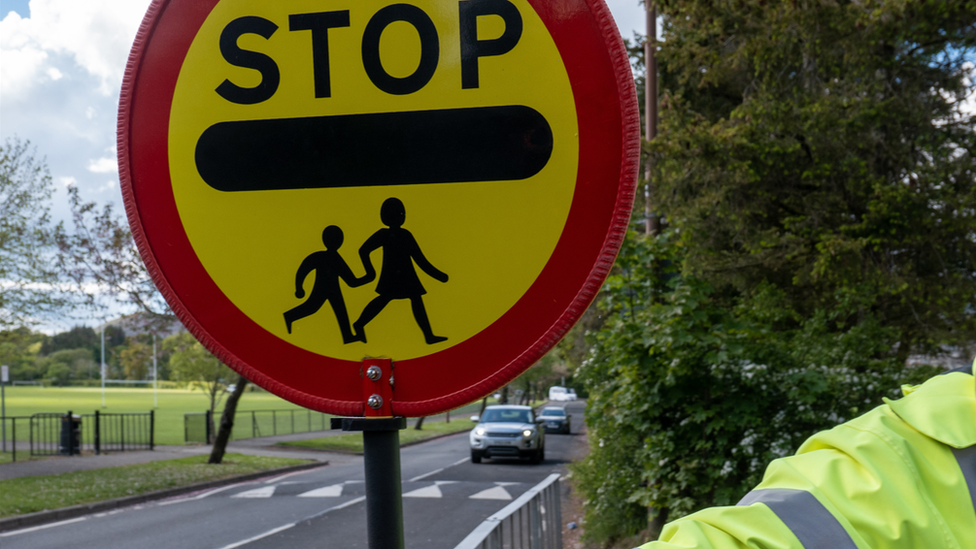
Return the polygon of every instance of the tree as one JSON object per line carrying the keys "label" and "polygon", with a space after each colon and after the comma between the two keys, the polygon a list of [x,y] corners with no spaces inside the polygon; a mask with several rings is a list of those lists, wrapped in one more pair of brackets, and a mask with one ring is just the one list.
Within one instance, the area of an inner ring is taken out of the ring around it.
{"label": "tree", "polygon": [[36,368],[41,377],[62,385],[73,379],[79,379],[91,376],[95,369],[95,364],[88,349],[80,348],[78,349],[65,349],[57,351],[47,356],[39,357],[36,362]]}
{"label": "tree", "polygon": [[178,381],[191,382],[202,389],[209,401],[209,409],[212,417],[217,406],[224,396],[226,387],[236,374],[213,355],[188,332],[182,332],[163,340],[163,347],[171,353],[170,364],[171,372]]}
{"label": "tree", "polygon": [[32,381],[40,377],[36,365],[36,360],[43,343],[46,339],[45,334],[34,332],[24,326],[13,330],[0,331],[0,364],[10,366],[10,380]]}
{"label": "tree", "polygon": [[[78,188],[71,186],[68,190],[74,228],[72,233],[60,226],[55,236],[58,246],[58,265],[77,286],[91,282],[98,289],[85,294],[87,305],[94,307],[106,296],[120,304],[134,307],[143,316],[139,320],[141,329],[152,334],[161,335],[177,321],[175,316],[156,287],[140,255],[127,222],[116,215],[111,203],[100,207],[95,203],[82,200]],[[210,401],[211,414],[224,394],[223,389],[233,374],[231,370],[212,355],[187,332],[164,339],[163,353],[165,365],[176,379],[201,383]],[[216,438],[224,447],[231,433],[222,431],[233,426],[233,416],[222,421]],[[218,463],[223,455],[223,447],[219,443],[211,455],[211,463]],[[229,413],[234,414],[238,395]],[[239,382],[238,389],[245,385]]]}
{"label": "tree", "polygon": [[74,228],[74,232],[69,232],[63,226],[59,226],[55,234],[58,250],[58,267],[79,287],[94,287],[84,294],[87,304],[91,307],[98,307],[102,299],[108,298],[123,306],[133,307],[143,314],[142,326],[151,333],[164,330],[172,324],[175,317],[152,280],[139,253],[126,220],[116,215],[111,204],[106,204],[99,211],[97,203],[83,201],[76,186],[68,186],[68,193]]}
{"label": "tree", "polygon": [[233,429],[235,415],[238,403],[245,390],[248,380],[242,376],[238,374],[234,391],[229,395],[222,414],[220,424],[211,453],[208,459],[208,464],[217,464],[221,463],[228,442]]}
{"label": "tree", "polygon": [[594,334],[592,352],[578,372],[590,393],[587,417],[592,453],[574,470],[587,501],[587,537],[608,540],[636,533],[647,525],[648,508],[659,518],[675,518],[705,506],[734,503],[756,483],[769,459],[792,453],[806,436],[871,409],[902,383],[916,382],[934,372],[931,368],[905,369],[909,354],[934,353],[976,341],[976,164],[972,115],[960,110],[961,100],[973,92],[963,63],[976,47],[976,4],[971,1],[931,4],[902,1],[768,3],[756,0],[731,3],[658,1],[665,16],[665,40],[660,45],[664,96],[661,133],[644,151],[654,156],[655,205],[672,227],[656,238],[629,234],[600,301],[606,325]]}
{"label": "tree", "polygon": [[149,367],[152,362],[152,347],[134,338],[129,338],[124,347],[120,350],[119,359],[125,373],[126,379],[131,380],[144,380],[148,379],[149,373]]}
{"label": "tree", "polygon": [[[908,369],[886,345],[894,330],[876,322],[865,322],[842,333],[832,330],[832,311],[822,311],[789,330],[775,328],[795,321],[795,313],[784,306],[783,293],[770,284],[756,290],[754,297],[730,303],[728,296],[697,276],[675,276],[655,266],[655,260],[672,259],[671,266],[680,266],[683,252],[678,237],[670,230],[653,239],[629,238],[625,243],[602,306],[610,318],[605,329],[596,335],[591,355],[577,373],[590,392],[587,415],[591,452],[576,468],[580,489],[587,499],[587,536],[593,539],[613,539],[637,533],[647,525],[649,507],[661,518],[677,518],[706,506],[733,504],[758,483],[768,461],[791,454],[810,434],[856,416],[881,403],[881,397],[896,397],[900,384],[919,382],[934,372],[931,368]],[[654,286],[666,286],[671,290],[651,299]]]}
{"label": "tree", "polygon": [[669,0],[658,3],[668,16],[660,55],[670,88],[664,103],[661,135],[650,148],[655,157],[655,199],[681,233],[688,252],[683,267],[717,285],[747,295],[765,283],[775,286],[802,319],[844,303],[847,313],[835,321],[839,331],[873,318],[894,329],[891,342],[902,360],[913,354],[931,354],[976,341],[976,187],[976,118],[961,107],[974,90],[970,61],[976,48],[976,4],[973,0],[932,4],[906,0],[856,2],[726,3]]}
{"label": "tree", "polygon": [[58,273],[54,265],[54,228],[51,224],[48,204],[53,192],[51,177],[44,159],[38,160],[28,141],[11,138],[0,147],[0,289],[0,330],[37,324],[43,316],[62,311],[72,304],[69,293],[60,290]]}
{"label": "tree", "polygon": [[95,330],[90,327],[84,326],[76,326],[67,331],[59,333],[45,339],[41,348],[41,354],[47,355],[59,350],[68,349],[86,348],[91,350],[92,354],[92,358],[96,361],[100,359],[100,335]]}

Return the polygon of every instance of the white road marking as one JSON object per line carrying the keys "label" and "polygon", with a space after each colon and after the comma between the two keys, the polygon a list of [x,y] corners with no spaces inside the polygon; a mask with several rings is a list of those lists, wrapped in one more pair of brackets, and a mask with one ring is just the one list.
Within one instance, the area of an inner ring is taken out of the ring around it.
{"label": "white road marking", "polygon": [[[273,535],[296,526],[297,522],[290,523],[255,536],[220,548],[221,549],[234,549]],[[303,518],[300,522],[314,519],[332,511],[341,509],[365,501],[365,495],[336,506],[331,507],[325,510],[310,516]]]}
{"label": "white road marking", "polygon": [[468,461],[468,458],[464,458],[445,467],[441,468],[435,470],[413,478],[409,479],[408,482],[414,482],[439,473],[447,469]]}
{"label": "white road marking", "polygon": [[291,523],[268,531],[248,539],[222,547],[221,549],[233,549],[264,538],[294,527],[297,523]]}
{"label": "white road marking", "polygon": [[503,486],[495,486],[497,487],[490,488],[469,496],[469,499],[503,500],[512,500],[513,498]]}
{"label": "white road marking", "polygon": [[403,494],[402,497],[407,498],[442,498],[443,494],[437,484],[419,489]]}
{"label": "white road marking", "polygon": [[431,498],[441,498],[444,496],[438,486],[458,483],[460,481],[435,481],[435,485],[415,490],[403,495],[402,497]]}
{"label": "white road marking", "polygon": [[288,477],[305,473],[312,471],[310,470],[303,470],[299,471],[296,471],[277,476],[263,482],[266,484],[271,484],[279,481],[283,479]]}
{"label": "white road marking", "polygon": [[87,520],[88,517],[81,517],[79,518],[71,519],[48,524],[13,531],[0,534],[0,538],[12,536],[36,531],[49,528],[65,525],[82,521]]}
{"label": "white road marking", "polygon": [[162,506],[191,501],[194,501],[202,499],[214,494],[244,485],[249,483],[237,483],[214,489],[192,497],[182,498],[158,502],[156,506]]}
{"label": "white road marking", "polygon": [[332,511],[342,509],[362,502],[366,500],[365,496],[361,496],[359,497],[344,503],[327,509],[318,513],[306,517],[301,521],[308,521],[312,520]]}
{"label": "white road marking", "polygon": [[314,498],[329,497],[340,497],[344,488],[344,484],[338,484],[329,486],[316,489],[299,494],[298,497]]}
{"label": "white road marking", "polygon": [[231,498],[271,498],[275,491],[276,486],[266,486],[263,487],[243,492],[231,496]]}

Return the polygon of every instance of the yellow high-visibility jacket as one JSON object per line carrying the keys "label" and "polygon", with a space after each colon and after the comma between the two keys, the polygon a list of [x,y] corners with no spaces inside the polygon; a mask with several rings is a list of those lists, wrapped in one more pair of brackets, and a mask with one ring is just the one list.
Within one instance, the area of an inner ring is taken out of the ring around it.
{"label": "yellow high-visibility jacket", "polygon": [[708,548],[825,549],[976,549],[976,360],[971,371],[967,368],[932,378],[918,387],[903,386],[904,398],[886,403],[856,419],[809,438],[794,456],[771,462],[761,483],[735,506],[706,509],[667,524],[659,541],[646,544],[641,549]]}

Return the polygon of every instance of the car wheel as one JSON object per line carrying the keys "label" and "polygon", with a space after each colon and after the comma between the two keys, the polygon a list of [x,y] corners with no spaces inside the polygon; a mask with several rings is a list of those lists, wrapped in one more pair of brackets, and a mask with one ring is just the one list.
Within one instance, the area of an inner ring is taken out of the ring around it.
{"label": "car wheel", "polygon": [[544,447],[539,449],[531,456],[530,461],[533,464],[540,464],[544,459]]}
{"label": "car wheel", "polygon": [[471,462],[475,464],[481,463],[482,459],[482,456],[480,452],[473,450],[471,452]]}

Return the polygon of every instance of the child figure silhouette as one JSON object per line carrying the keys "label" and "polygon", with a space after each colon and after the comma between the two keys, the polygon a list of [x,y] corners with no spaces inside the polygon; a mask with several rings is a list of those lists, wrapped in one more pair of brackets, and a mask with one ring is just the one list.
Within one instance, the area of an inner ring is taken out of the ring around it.
{"label": "child figure silhouette", "polygon": [[381,270],[375,291],[379,295],[368,304],[353,325],[356,339],[366,342],[365,326],[394,299],[410,299],[415,320],[423,333],[427,344],[436,344],[448,338],[433,334],[422,297],[426,292],[416,273],[414,262],[428,275],[441,282],[448,282],[448,275],[435,268],[425,257],[412,234],[401,226],[405,221],[405,207],[398,198],[389,198],[382,204],[380,214],[381,220],[388,228],[377,230],[358,250],[366,272],[365,278],[370,281],[377,275],[370,258],[370,253],[381,247],[383,254]]}
{"label": "child figure silhouette", "polygon": [[343,232],[339,227],[332,225],[323,230],[322,239],[327,250],[314,252],[305,258],[297,272],[295,282],[295,296],[300,299],[305,295],[303,287],[304,280],[311,272],[315,271],[314,285],[308,299],[298,306],[283,314],[288,334],[292,333],[292,324],[297,320],[311,315],[318,311],[326,301],[329,301],[338,322],[343,341],[347,344],[358,340],[350,329],[349,318],[339,283],[340,277],[349,287],[358,287],[368,282],[367,276],[356,278],[338,251],[344,240]]}

